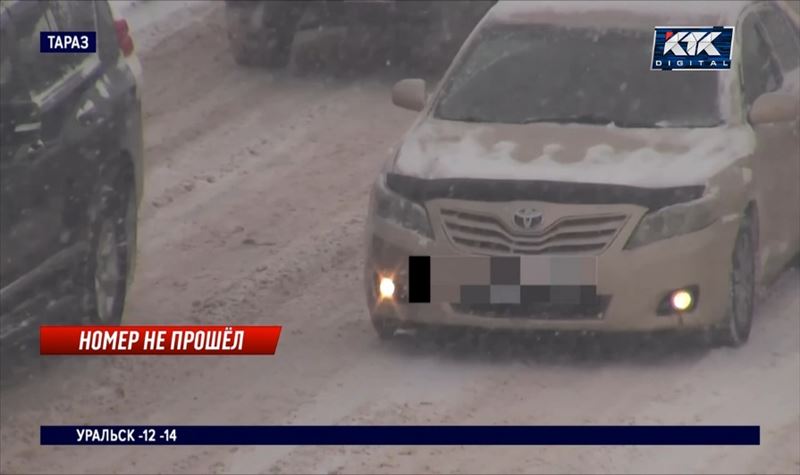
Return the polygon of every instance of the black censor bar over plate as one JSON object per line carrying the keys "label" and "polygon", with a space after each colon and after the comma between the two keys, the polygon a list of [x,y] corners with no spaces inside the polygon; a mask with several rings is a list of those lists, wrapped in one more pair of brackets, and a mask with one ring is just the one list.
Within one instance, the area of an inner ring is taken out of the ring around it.
{"label": "black censor bar over plate", "polygon": [[409,303],[431,303],[430,264],[430,256],[409,256],[408,289],[408,295]]}

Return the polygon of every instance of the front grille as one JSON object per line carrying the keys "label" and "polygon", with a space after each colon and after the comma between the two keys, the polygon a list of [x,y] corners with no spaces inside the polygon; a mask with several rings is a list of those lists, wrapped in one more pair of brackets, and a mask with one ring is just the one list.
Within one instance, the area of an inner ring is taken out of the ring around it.
{"label": "front grille", "polygon": [[567,304],[547,302],[532,302],[520,304],[451,304],[451,308],[459,313],[491,318],[522,318],[534,320],[601,320],[611,298],[603,295],[574,304]]}
{"label": "front grille", "polygon": [[552,254],[597,254],[608,246],[626,221],[627,216],[623,214],[614,214],[590,216],[574,216],[561,218],[542,230],[523,233],[510,231],[505,225],[493,216],[451,209],[441,209],[444,231],[454,244],[470,252],[493,254],[512,254],[529,255]]}

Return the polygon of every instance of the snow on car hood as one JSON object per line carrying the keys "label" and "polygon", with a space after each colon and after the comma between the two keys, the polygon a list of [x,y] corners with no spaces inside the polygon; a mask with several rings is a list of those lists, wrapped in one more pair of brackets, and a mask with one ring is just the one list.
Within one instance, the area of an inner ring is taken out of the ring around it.
{"label": "snow on car hood", "polygon": [[393,168],[396,173],[426,179],[449,178],[516,179],[611,184],[646,187],[662,187],[705,184],[706,180],[735,161],[753,152],[756,143],[749,127],[729,127],[686,129],[665,128],[643,129],[618,128],[613,126],[540,124],[513,125],[505,124],[480,124],[446,121],[428,118],[410,131],[400,149]]}

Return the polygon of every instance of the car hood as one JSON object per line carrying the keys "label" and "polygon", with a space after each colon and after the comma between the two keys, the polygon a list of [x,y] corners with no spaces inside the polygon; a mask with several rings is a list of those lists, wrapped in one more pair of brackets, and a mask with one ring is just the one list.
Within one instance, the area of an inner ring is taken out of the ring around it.
{"label": "car hood", "polygon": [[708,179],[737,160],[753,153],[755,141],[751,128],[743,126],[688,129],[664,128],[638,129],[576,124],[481,124],[425,118],[409,131],[399,150],[392,168],[395,173],[425,179],[461,178],[534,180],[623,185],[654,188],[706,184]]}

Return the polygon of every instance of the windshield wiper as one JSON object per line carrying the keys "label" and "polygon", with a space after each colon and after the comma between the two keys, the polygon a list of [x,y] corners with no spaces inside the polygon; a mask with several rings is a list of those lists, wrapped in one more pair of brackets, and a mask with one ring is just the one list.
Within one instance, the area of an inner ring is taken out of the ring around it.
{"label": "windshield wiper", "polygon": [[481,122],[494,122],[483,117],[479,117],[474,115],[466,115],[464,116],[454,116],[450,117],[446,116],[442,116],[443,119],[447,120],[463,122],[470,122],[474,123]]}
{"label": "windshield wiper", "polygon": [[529,118],[525,119],[520,122],[524,124],[535,123],[553,123],[564,124],[568,123],[591,124],[606,125],[615,122],[614,120],[603,116],[591,115],[588,114],[584,115],[580,115],[560,117],[540,118]]}
{"label": "windshield wiper", "polygon": [[578,124],[613,125],[620,128],[670,128],[693,127],[712,127],[719,126],[721,122],[716,122],[706,125],[699,125],[667,123],[663,122],[655,123],[639,121],[639,122],[620,120],[614,120],[603,116],[587,115],[572,116],[552,118],[532,118],[523,120],[521,123],[525,124],[534,123],[553,123],[564,124],[573,123]]}

